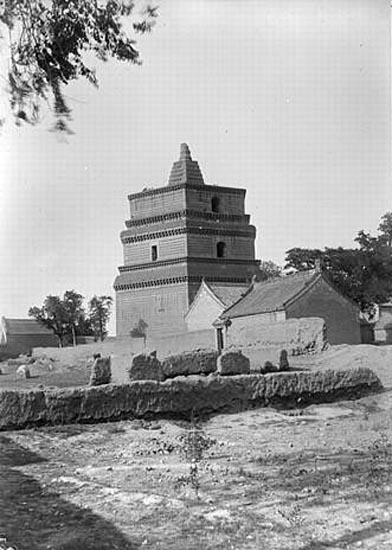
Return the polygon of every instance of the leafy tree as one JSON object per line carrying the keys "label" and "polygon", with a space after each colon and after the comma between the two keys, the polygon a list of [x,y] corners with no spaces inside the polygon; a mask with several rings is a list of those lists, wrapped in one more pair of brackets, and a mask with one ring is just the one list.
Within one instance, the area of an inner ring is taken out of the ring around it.
{"label": "leafy tree", "polygon": [[323,268],[328,274],[331,280],[343,293],[357,302],[363,311],[372,312],[375,304],[389,299],[392,295],[392,213],[387,213],[382,217],[378,230],[379,234],[375,237],[361,229],[355,239],[358,248],[340,248],[310,249],[294,248],[287,251],[285,269],[299,271],[316,268],[316,261],[320,261]]}
{"label": "leafy tree", "polygon": [[322,251],[318,249],[305,249],[298,247],[290,249],[286,253],[286,262],[285,269],[297,271],[303,271],[316,268],[316,261],[321,259],[323,255]]}
{"label": "leafy tree", "polygon": [[83,306],[83,296],[73,290],[65,291],[63,298],[56,296],[47,296],[41,307],[34,306],[29,309],[28,315],[35,318],[39,322],[54,332],[59,340],[59,346],[61,347],[70,339],[75,346],[76,344],[76,335],[84,333],[84,329],[88,324]]}
{"label": "leafy tree", "polygon": [[265,281],[272,278],[280,277],[282,274],[282,268],[278,265],[271,261],[262,261],[260,265],[260,271],[259,276],[260,280]]}
{"label": "leafy tree", "polygon": [[113,300],[112,297],[103,295],[99,296],[94,295],[89,302],[89,318],[93,332],[95,340],[98,340],[98,337],[102,342],[107,334],[106,328],[110,317],[111,312],[111,308]]}
{"label": "leafy tree", "polygon": [[80,318],[77,326],[76,327],[76,335],[79,336],[94,336],[94,332],[92,326],[89,316],[84,313]]}
{"label": "leafy tree", "polygon": [[36,306],[30,308],[28,312],[29,316],[34,318],[44,326],[52,331],[57,337],[61,348],[64,344],[64,339],[67,332],[66,316],[62,300],[57,296],[48,295],[46,298],[42,307],[40,308]]}
{"label": "leafy tree", "polygon": [[380,234],[379,238],[380,242],[381,242],[387,246],[392,247],[392,212],[388,212],[381,217],[381,221],[378,227],[378,230]]}
{"label": "leafy tree", "polygon": [[23,121],[35,124],[39,119],[40,108],[43,101],[49,102],[56,118],[55,129],[71,133],[66,121],[70,118],[71,111],[63,93],[63,87],[82,76],[97,87],[98,82],[95,70],[87,60],[93,57],[104,62],[110,58],[135,64],[140,64],[140,56],[134,39],[131,35],[150,31],[157,15],[157,8],[147,5],[139,15],[131,19],[136,3],[130,0],[4,0],[0,4],[0,22],[3,28],[2,38],[9,45],[9,65],[8,80],[11,109],[18,125]]}
{"label": "leafy tree", "polygon": [[76,346],[77,344],[76,338],[77,328],[83,318],[84,318],[85,314],[83,306],[83,299],[85,298],[74,290],[69,290],[64,293],[63,301],[62,301],[65,314],[66,321],[68,329],[71,332],[73,345]]}

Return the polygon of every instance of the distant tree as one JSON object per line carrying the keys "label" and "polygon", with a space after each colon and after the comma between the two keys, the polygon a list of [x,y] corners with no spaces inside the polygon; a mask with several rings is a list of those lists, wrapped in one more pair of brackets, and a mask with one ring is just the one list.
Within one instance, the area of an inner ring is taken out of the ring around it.
{"label": "distant tree", "polygon": [[303,271],[309,270],[315,268],[317,260],[321,260],[324,254],[322,250],[316,249],[305,249],[297,247],[291,249],[286,252],[286,263],[285,268],[286,270]]}
{"label": "distant tree", "polygon": [[77,327],[76,325],[76,335],[79,336],[94,336],[94,333],[90,319],[87,313],[80,317]]}
{"label": "distant tree", "polygon": [[259,276],[260,280],[264,281],[272,278],[281,277],[282,275],[282,268],[278,265],[271,261],[262,261],[260,265],[260,271]]}
{"label": "distant tree", "polygon": [[333,283],[346,295],[358,303],[363,311],[372,312],[375,304],[389,299],[392,295],[392,213],[387,212],[382,218],[378,230],[379,234],[375,237],[361,229],[355,239],[358,248],[345,249],[341,247],[337,248],[311,249],[293,248],[286,252],[286,270],[302,271],[315,268],[317,261],[321,263],[322,267],[328,274]]}
{"label": "distant tree", "polygon": [[34,318],[43,325],[52,330],[59,340],[59,346],[62,347],[67,341],[71,340],[74,346],[77,344],[77,335],[82,333],[83,329],[87,323],[83,306],[83,296],[74,290],[67,290],[62,298],[50,295],[46,297],[41,307],[34,306],[29,309],[28,315]]}
{"label": "distant tree", "polygon": [[111,308],[113,301],[112,297],[103,295],[99,296],[94,295],[89,302],[89,318],[93,332],[95,341],[99,339],[103,341],[107,334],[107,324],[109,320],[111,312]]}
{"label": "distant tree", "polygon": [[9,45],[8,89],[11,107],[18,125],[22,121],[33,123],[38,122],[41,103],[45,101],[53,108],[56,119],[55,129],[61,131],[70,131],[67,124],[71,111],[63,93],[63,87],[72,81],[83,77],[97,87],[98,83],[95,69],[87,62],[86,53],[92,54],[88,60],[93,56],[102,61],[112,58],[121,61],[140,64],[140,58],[135,41],[129,33],[144,33],[150,31],[157,15],[157,8],[147,5],[132,22],[130,18],[134,11],[135,3],[131,0],[3,0],[0,4],[0,21],[3,25],[3,32],[0,38]]}
{"label": "distant tree", "polygon": [[65,313],[67,324],[68,330],[70,331],[72,338],[72,343],[75,347],[77,344],[76,334],[77,332],[77,328],[83,318],[84,320],[85,312],[83,306],[84,297],[80,294],[73,290],[69,290],[64,293],[63,302],[62,300]]}
{"label": "distant tree", "polygon": [[60,348],[64,345],[64,341],[67,331],[66,313],[65,312],[62,300],[57,296],[48,295],[46,298],[42,307],[40,308],[36,306],[30,308],[28,312],[29,316],[34,318],[45,327],[53,331],[53,333],[57,336]]}
{"label": "distant tree", "polygon": [[392,247],[392,212],[388,212],[381,217],[381,221],[378,227],[378,230],[380,234],[378,238],[380,242],[383,242],[387,246]]}

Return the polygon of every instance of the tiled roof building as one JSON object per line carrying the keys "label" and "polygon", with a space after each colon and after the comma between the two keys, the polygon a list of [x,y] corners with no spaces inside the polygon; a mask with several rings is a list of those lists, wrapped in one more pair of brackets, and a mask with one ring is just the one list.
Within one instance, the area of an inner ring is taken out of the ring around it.
{"label": "tiled roof building", "polygon": [[360,312],[358,305],[342,294],[319,269],[315,269],[292,274],[262,282],[255,281],[246,294],[222,313],[214,325],[220,330],[225,326],[231,326],[230,330],[241,325],[242,329],[248,325],[254,327],[259,323],[263,324],[284,321],[289,319],[300,318],[318,317],[324,319],[326,324],[328,341],[332,344],[348,343],[353,344],[361,343]]}
{"label": "tiled roof building", "polygon": [[0,321],[0,355],[7,357],[11,357],[16,356],[22,353],[29,353],[35,347],[57,347],[58,343],[56,336],[52,332],[37,321],[33,319],[13,319],[2,317]]}
{"label": "tiled roof building", "polygon": [[251,282],[253,275],[259,271],[259,262],[255,258],[254,246],[256,231],[244,209],[245,189],[207,185],[197,162],[192,159],[190,151],[186,144],[182,144],[179,160],[174,163],[167,186],[142,191],[128,196],[130,208],[130,218],[126,223],[126,229],[120,234],[124,252],[124,262],[114,283],[116,294],[117,336],[128,336],[131,330],[142,320],[148,325],[147,335],[162,335],[186,331],[185,314],[197,293],[203,278],[213,285],[226,285],[244,288]]}

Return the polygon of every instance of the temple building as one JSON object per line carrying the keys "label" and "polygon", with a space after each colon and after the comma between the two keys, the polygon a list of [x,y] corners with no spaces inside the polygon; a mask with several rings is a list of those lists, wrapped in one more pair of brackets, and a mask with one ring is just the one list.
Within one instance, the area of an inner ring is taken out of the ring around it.
{"label": "temple building", "polygon": [[178,161],[174,163],[166,186],[148,189],[129,195],[130,219],[126,221],[126,229],[121,233],[124,255],[124,260],[114,284],[116,295],[117,337],[125,337],[141,331],[148,336],[166,335],[185,332],[187,328],[185,317],[193,300],[198,293],[202,281],[215,287],[238,287],[238,297],[259,271],[259,261],[255,259],[255,244],[256,228],[250,224],[250,216],[245,213],[245,189],[205,184],[198,162],[192,159],[190,151],[186,144],[182,144]]}

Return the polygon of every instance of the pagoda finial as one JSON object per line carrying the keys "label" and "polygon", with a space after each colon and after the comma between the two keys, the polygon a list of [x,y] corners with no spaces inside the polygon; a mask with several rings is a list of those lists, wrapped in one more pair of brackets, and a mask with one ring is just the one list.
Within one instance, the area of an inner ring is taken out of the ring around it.
{"label": "pagoda finial", "polygon": [[179,185],[183,184],[204,185],[204,180],[197,161],[192,160],[190,149],[186,143],[182,143],[180,149],[180,156],[178,161],[174,162],[169,178],[168,185]]}
{"label": "pagoda finial", "polygon": [[189,147],[188,146],[186,143],[182,143],[180,149],[180,159],[178,160],[192,160],[192,159]]}

